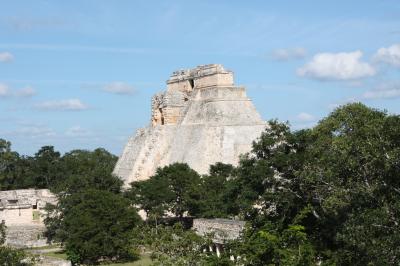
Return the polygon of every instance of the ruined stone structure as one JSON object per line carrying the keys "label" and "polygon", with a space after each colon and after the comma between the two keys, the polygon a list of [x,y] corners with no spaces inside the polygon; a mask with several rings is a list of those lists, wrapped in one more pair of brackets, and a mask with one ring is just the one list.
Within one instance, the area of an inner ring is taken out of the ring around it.
{"label": "ruined stone structure", "polygon": [[5,223],[7,227],[7,237],[6,244],[19,247],[27,247],[46,246],[46,240],[43,236],[45,229],[43,222],[44,208],[47,203],[56,204],[57,200],[56,196],[46,189],[22,189],[20,190],[0,191],[0,221]]}
{"label": "ruined stone structure", "polygon": [[0,220],[5,222],[6,226],[27,225],[43,225],[43,220],[44,208],[47,203],[56,204],[57,200],[56,196],[47,189],[23,189],[19,190],[0,191]]}
{"label": "ruined stone structure", "polygon": [[193,219],[193,225],[192,229],[196,231],[200,236],[205,236],[209,234],[213,234],[213,242],[219,244],[223,244],[229,240],[234,240],[238,238],[243,230],[245,225],[244,221],[225,219]]}
{"label": "ruined stone structure", "polygon": [[167,88],[165,92],[157,94],[152,98],[152,114],[150,126],[137,131],[136,135],[130,138],[113,172],[124,181],[125,187],[129,187],[130,182],[144,180],[154,174],[156,169],[177,162],[184,162],[201,174],[207,173],[210,165],[219,162],[236,165],[239,159],[239,155],[250,151],[252,142],[259,136],[266,126],[249,98],[247,98],[245,88],[234,85],[232,72],[224,69],[222,65],[213,64],[209,65],[202,65],[192,69],[175,71],[167,82]]}
{"label": "ruined stone structure", "polygon": [[[244,229],[245,225],[244,221],[225,219],[194,219],[192,228],[198,235],[202,236],[206,236],[211,235],[213,244],[208,247],[209,252],[216,252],[218,258],[224,250],[224,246],[227,241],[238,239]],[[230,253],[230,259],[234,260],[236,259],[234,255]],[[206,252],[208,250],[203,250]]]}

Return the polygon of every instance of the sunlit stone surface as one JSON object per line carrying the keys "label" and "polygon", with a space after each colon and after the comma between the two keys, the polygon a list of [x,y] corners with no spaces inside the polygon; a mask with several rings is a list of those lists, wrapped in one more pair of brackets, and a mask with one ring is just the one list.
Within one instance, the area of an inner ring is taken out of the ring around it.
{"label": "sunlit stone surface", "polygon": [[130,138],[123,151],[114,170],[115,174],[123,180],[126,188],[131,182],[148,179],[153,174],[157,168],[176,162],[184,162],[201,174],[207,173],[210,165],[219,162],[237,165],[239,159],[239,155],[250,151],[253,140],[260,136],[266,125],[250,100],[246,95],[245,87],[234,86],[233,72],[224,69],[222,65],[213,64],[209,65],[202,65],[192,69],[175,71],[167,82],[167,90],[152,97],[152,114],[150,126],[138,130],[135,135]]}

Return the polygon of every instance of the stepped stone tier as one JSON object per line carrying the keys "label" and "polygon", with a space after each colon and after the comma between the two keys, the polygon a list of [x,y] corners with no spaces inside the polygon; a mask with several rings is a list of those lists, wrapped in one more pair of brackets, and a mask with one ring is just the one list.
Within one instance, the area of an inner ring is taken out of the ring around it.
{"label": "stepped stone tier", "polygon": [[155,173],[156,169],[176,162],[184,162],[201,174],[207,174],[210,165],[219,162],[237,165],[240,155],[250,151],[252,143],[266,127],[266,122],[262,120],[251,101],[246,95],[245,87],[234,86],[233,72],[225,69],[221,64],[209,64],[186,70],[180,70],[173,73],[167,83],[166,91],[153,96],[151,105],[152,111],[151,122],[148,127],[140,129],[128,141],[114,169],[114,174],[120,177],[127,188],[131,182],[147,179]]}

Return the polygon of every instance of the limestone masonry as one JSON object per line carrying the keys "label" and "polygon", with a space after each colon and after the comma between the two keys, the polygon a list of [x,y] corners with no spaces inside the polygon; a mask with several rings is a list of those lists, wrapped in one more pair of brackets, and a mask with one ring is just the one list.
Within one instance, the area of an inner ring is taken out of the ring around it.
{"label": "limestone masonry", "polygon": [[22,189],[20,190],[0,191],[0,222],[4,222],[7,226],[6,243],[8,245],[19,247],[31,247],[46,246],[47,244],[46,238],[43,235],[45,231],[45,227],[43,222],[45,211],[45,207],[47,203],[55,205],[57,202],[57,197],[47,189]]}
{"label": "limestone masonry", "polygon": [[244,229],[245,223],[244,221],[224,219],[193,219],[193,225],[192,229],[196,231],[200,236],[205,236],[209,234],[213,234],[213,242],[219,244],[223,244],[229,240],[234,240],[240,237],[240,235]]}
{"label": "limestone masonry", "polygon": [[14,226],[37,225],[43,225],[43,216],[45,213],[44,209],[47,203],[52,204],[57,204],[57,197],[47,189],[21,189],[19,190],[0,191],[0,221],[4,221],[7,227]]}
{"label": "limestone masonry", "polygon": [[216,64],[202,65],[195,68],[186,70],[180,70],[173,73],[167,83],[166,91],[153,96],[151,105],[152,111],[151,123],[148,127],[140,129],[129,140],[113,172],[122,179],[126,188],[131,182],[147,179],[155,173],[156,169],[176,162],[184,162],[201,174],[207,174],[210,165],[220,162],[238,165],[239,155],[250,151],[252,143],[261,133],[265,129],[266,123],[262,119],[249,98],[247,98],[245,88],[234,86],[233,73]]}

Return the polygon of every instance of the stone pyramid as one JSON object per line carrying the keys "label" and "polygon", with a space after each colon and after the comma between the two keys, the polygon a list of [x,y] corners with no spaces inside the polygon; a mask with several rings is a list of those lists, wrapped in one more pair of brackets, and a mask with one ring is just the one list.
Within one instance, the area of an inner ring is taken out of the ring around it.
{"label": "stone pyramid", "polygon": [[140,129],[128,141],[114,169],[114,174],[120,177],[124,182],[124,186],[128,187],[131,182],[147,179],[155,173],[156,169],[176,162],[184,162],[199,173],[204,174],[208,173],[209,166],[215,163],[220,162],[237,165],[240,155],[251,150],[252,142],[259,137],[266,126],[249,98],[247,98],[245,88],[234,85],[232,72],[224,69],[223,65],[215,64],[209,64],[186,70],[180,70],[173,73],[167,83],[167,90],[152,97],[152,112],[151,123],[148,127]]}

